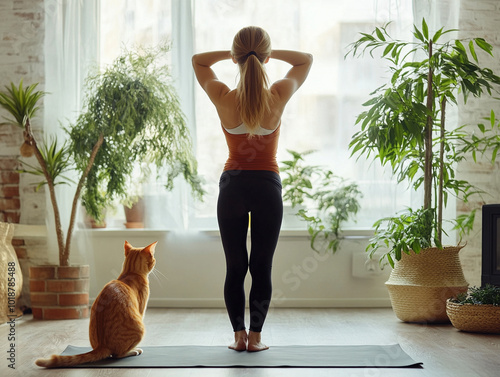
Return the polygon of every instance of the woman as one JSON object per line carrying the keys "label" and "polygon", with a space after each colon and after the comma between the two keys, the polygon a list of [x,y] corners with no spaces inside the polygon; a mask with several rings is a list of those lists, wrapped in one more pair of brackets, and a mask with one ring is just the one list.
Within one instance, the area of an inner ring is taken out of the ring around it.
{"label": "woman", "polygon": [[[228,347],[238,351],[260,351],[269,348],[261,342],[261,333],[270,303],[272,290],[271,275],[272,261],[279,235],[283,211],[280,180],[276,154],[282,116],[286,103],[306,79],[312,63],[312,55],[300,52],[281,50],[272,50],[269,35],[260,27],[245,27],[236,34],[231,51],[214,51],[194,55],[192,59],[194,70],[198,81],[216,107],[229,150],[229,156],[220,179],[217,214],[227,267],[224,296],[229,317],[234,331],[235,342]],[[217,62],[228,59],[239,65],[240,79],[236,89],[232,90],[218,79],[211,66]],[[269,86],[264,64],[271,59],[281,60],[293,65],[285,77]],[[247,335],[244,319],[245,303],[244,280],[249,268],[252,278],[250,297],[250,327]],[[251,213],[251,250],[249,261],[246,245],[249,217]]]}

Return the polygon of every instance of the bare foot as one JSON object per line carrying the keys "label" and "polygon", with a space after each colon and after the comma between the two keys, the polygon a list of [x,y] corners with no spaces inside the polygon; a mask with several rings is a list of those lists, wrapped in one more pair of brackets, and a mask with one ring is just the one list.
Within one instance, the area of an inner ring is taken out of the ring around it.
{"label": "bare foot", "polygon": [[261,340],[261,333],[254,332],[250,331],[248,335],[248,342],[247,351],[252,352],[256,352],[265,350],[269,349],[269,347],[262,343]]}
{"label": "bare foot", "polygon": [[235,338],[235,342],[227,347],[236,351],[245,351],[247,348],[248,337],[245,329],[234,333]]}

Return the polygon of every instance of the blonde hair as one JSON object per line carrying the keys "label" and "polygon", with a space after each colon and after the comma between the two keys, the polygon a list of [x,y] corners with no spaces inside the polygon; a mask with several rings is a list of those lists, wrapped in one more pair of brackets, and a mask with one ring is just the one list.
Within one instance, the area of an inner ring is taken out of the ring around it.
{"label": "blonde hair", "polygon": [[268,77],[264,67],[264,63],[271,53],[271,42],[269,36],[266,31],[259,27],[253,26],[242,28],[234,38],[231,52],[240,69],[240,79],[236,90],[236,94],[241,118],[243,122],[247,127],[249,131],[249,136],[252,137],[260,125],[265,113],[269,111],[270,94],[268,89],[269,83]]}

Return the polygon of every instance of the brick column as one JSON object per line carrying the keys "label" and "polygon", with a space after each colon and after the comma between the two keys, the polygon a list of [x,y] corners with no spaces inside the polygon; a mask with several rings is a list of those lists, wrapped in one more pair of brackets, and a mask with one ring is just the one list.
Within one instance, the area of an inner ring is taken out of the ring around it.
{"label": "brick column", "polygon": [[[22,79],[25,86],[35,83],[39,83],[38,90],[44,90],[45,78],[44,48],[45,28],[44,23],[46,0],[1,0],[0,5],[0,90],[4,91],[11,82],[17,86]],[[34,192],[34,177],[17,173],[20,166],[17,159],[20,155],[20,147],[23,141],[23,130],[17,126],[3,124],[6,118],[13,118],[2,108],[0,112],[0,222],[21,223],[29,225],[45,225],[45,191]],[[35,239],[27,237],[26,239],[15,238],[12,242],[16,251],[23,274],[23,292],[18,303],[23,307],[30,307],[29,297],[28,270],[31,265],[45,262],[47,253],[45,239]],[[43,103],[33,124],[34,132],[41,135],[43,128]]]}
{"label": "brick column", "polygon": [[87,318],[89,314],[89,266],[66,267],[52,266],[34,266],[30,268],[30,292],[33,315],[33,319],[43,319],[50,320]]}
{"label": "brick column", "polygon": [[20,204],[20,192],[19,187],[20,175],[18,171],[19,167],[19,163],[15,157],[0,157],[0,222],[19,223],[21,207]]}

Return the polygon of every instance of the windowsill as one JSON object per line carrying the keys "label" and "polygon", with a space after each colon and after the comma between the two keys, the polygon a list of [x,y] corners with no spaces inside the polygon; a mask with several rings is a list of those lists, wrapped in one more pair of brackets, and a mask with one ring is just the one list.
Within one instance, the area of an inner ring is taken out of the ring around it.
{"label": "windowsill", "polygon": [[164,229],[133,228],[96,228],[94,229],[86,228],[84,229],[80,229],[76,232],[83,232],[86,234],[92,233],[91,234],[96,237],[120,237],[125,234],[130,235],[134,235],[148,237],[152,237],[170,232],[170,230]]}
{"label": "windowsill", "polygon": [[24,238],[22,239],[31,238],[47,238],[47,229],[45,225],[36,225],[18,224],[14,224],[14,238]]}
{"label": "windowsill", "polygon": [[[345,238],[368,238],[373,236],[373,229],[365,228],[350,228],[352,229],[347,229],[342,232],[341,236]],[[303,229],[282,229],[280,232],[280,237],[309,237],[308,231]],[[199,230],[199,232],[210,236],[220,236],[220,233],[218,229],[205,229],[203,230]],[[250,236],[250,231],[248,235]]]}
{"label": "windowsill", "polygon": [[[164,229],[152,229],[144,228],[140,229],[108,228],[104,228],[100,229],[79,229],[78,232],[92,233],[93,236],[100,237],[120,237],[125,234],[129,235],[133,234],[146,237],[169,233],[172,230]],[[343,231],[341,236],[345,238],[368,238],[373,236],[373,229],[367,228],[351,228]],[[282,229],[280,232],[280,237],[296,237],[298,238],[309,237],[308,231],[303,229]],[[221,232],[217,229],[199,229],[195,232],[213,237],[219,237]],[[250,237],[250,232],[248,234]]]}

